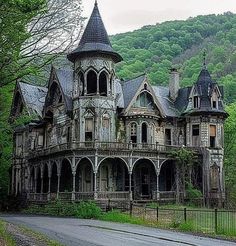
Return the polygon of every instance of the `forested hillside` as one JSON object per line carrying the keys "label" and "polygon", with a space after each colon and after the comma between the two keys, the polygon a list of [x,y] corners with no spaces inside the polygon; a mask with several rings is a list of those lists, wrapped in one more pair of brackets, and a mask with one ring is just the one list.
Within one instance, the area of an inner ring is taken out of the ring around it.
{"label": "forested hillside", "polygon": [[185,21],[171,21],[153,26],[146,26],[133,32],[115,35],[111,39],[114,49],[122,55],[125,60],[117,66],[118,76],[125,79],[130,78],[145,72],[148,74],[150,81],[154,84],[164,84],[168,83],[169,77],[169,69],[173,66],[178,67],[182,77],[182,85],[190,85],[195,81],[199,73],[199,69],[201,68],[203,51],[206,50],[207,54],[207,58],[208,68],[216,80],[225,86],[225,94],[226,102],[233,102],[236,98],[236,15],[229,12],[222,15],[217,15],[199,16],[195,18],[190,18]]}
{"label": "forested hillside", "polygon": [[[232,198],[235,193],[235,202],[236,200],[236,175],[234,170],[236,169],[236,104],[232,104],[236,101],[236,14],[228,13],[221,15],[216,15],[200,16],[183,21],[171,21],[153,26],[146,26],[136,31],[112,36],[111,39],[114,49],[123,56],[124,61],[117,65],[117,73],[119,78],[125,79],[134,77],[145,72],[149,75],[149,80],[154,84],[163,85],[167,85],[169,80],[169,69],[174,66],[179,69],[181,76],[181,84],[184,86],[193,84],[196,80],[201,68],[203,60],[203,51],[206,49],[208,68],[214,79],[225,87],[225,101],[227,104],[227,109],[231,115],[226,124],[225,131],[225,136],[226,142],[225,146],[226,156],[225,160],[226,178],[227,186]],[[14,85],[10,84],[7,86],[0,88],[0,162],[1,166],[0,171],[0,196],[7,191],[8,173],[8,169],[11,163],[11,133],[12,129],[7,122]],[[35,76],[31,83],[47,82],[48,78],[38,79]],[[59,65],[64,63],[65,59],[60,59]],[[41,71],[34,71],[33,75],[37,74]]]}

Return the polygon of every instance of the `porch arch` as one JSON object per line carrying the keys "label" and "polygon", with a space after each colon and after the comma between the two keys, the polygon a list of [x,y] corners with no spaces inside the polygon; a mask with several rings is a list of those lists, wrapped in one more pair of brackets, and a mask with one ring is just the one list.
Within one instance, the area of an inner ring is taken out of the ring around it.
{"label": "porch arch", "polygon": [[78,162],[76,166],[75,185],[75,191],[78,192],[92,192],[94,189],[94,184],[93,178],[94,180],[94,176],[93,171],[94,173],[93,165],[92,161],[89,158],[85,157]]}
{"label": "porch arch", "polygon": [[160,166],[159,179],[159,190],[162,191],[175,191],[176,189],[176,165],[174,160],[168,159],[164,161],[163,161]]}
{"label": "porch arch", "polygon": [[73,180],[72,170],[71,163],[68,159],[63,159],[61,164],[60,181],[60,192],[72,192]]}
{"label": "porch arch", "polygon": [[114,192],[125,191],[129,191],[129,167],[126,162],[123,158],[116,158],[108,157],[103,159],[99,162],[98,169],[97,178],[98,176],[98,187],[100,192]]}
{"label": "porch arch", "polygon": [[132,172],[132,183],[133,189],[132,187],[134,198],[135,200],[146,199],[153,199],[155,195],[155,193],[157,189],[157,174],[156,167],[153,161],[149,159],[145,158],[140,158],[134,162]]}

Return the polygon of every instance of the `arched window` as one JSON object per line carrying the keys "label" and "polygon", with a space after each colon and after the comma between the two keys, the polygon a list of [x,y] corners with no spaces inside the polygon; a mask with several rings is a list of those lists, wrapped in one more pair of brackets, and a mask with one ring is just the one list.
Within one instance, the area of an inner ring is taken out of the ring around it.
{"label": "arched window", "polygon": [[131,126],[130,139],[132,142],[133,143],[137,143],[137,124],[136,123],[132,123]]}
{"label": "arched window", "polygon": [[59,86],[57,85],[58,84],[54,82],[51,86],[50,88],[49,99],[49,105],[47,106],[52,106],[50,105],[56,106],[64,101],[63,100],[63,99]]}
{"label": "arched window", "polygon": [[88,72],[87,77],[87,94],[96,94],[97,92],[97,74],[93,71],[92,70]]}
{"label": "arched window", "polygon": [[107,74],[104,72],[102,72],[99,77],[99,94],[102,96],[107,96]]}
{"label": "arched window", "polygon": [[147,143],[147,124],[146,123],[142,123],[142,143]]}
{"label": "arched window", "polygon": [[81,72],[80,71],[78,75],[79,85],[79,94],[80,96],[84,96],[84,74]]}
{"label": "arched window", "polygon": [[154,107],[154,102],[152,97],[149,93],[145,92],[143,92],[138,96],[135,106],[138,107],[139,107],[151,109],[153,110],[155,106]]}

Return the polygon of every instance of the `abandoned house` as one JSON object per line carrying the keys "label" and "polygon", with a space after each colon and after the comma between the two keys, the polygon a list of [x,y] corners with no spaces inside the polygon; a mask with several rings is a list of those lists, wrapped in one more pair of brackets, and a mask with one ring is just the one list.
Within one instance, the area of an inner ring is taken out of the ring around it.
{"label": "abandoned house", "polygon": [[177,170],[178,166],[174,158],[170,157],[170,152],[184,148],[195,152],[198,159],[194,167],[194,186],[201,191],[206,201],[210,199],[224,200],[224,172],[223,165],[224,121],[227,116],[223,104],[223,88],[213,81],[204,62],[198,78],[190,87],[180,88],[179,81],[179,75],[176,69],[172,69],[170,73],[169,87],[151,85],[145,74],[127,81],[118,80],[115,73],[115,64],[122,61],[122,57],[113,50],[107,33],[100,15],[96,2],[93,11],[77,48],[66,56],[72,65],[73,69],[58,69],[52,66],[51,72],[47,88],[32,85],[18,81],[15,88],[10,120],[14,121],[23,115],[28,115],[34,119],[30,122],[16,128],[14,132],[14,153],[12,171],[11,192],[16,195],[27,194],[28,201],[46,201],[58,199],[75,201],[86,200],[154,200],[175,199],[176,195],[185,194],[183,190],[177,188]]}

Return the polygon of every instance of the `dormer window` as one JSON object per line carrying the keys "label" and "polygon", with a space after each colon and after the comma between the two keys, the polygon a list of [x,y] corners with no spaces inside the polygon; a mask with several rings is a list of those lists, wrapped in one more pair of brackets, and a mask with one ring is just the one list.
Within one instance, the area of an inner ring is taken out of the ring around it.
{"label": "dormer window", "polygon": [[193,100],[194,102],[194,108],[199,108],[199,97],[198,96],[194,96]]}
{"label": "dormer window", "polygon": [[217,92],[214,92],[211,99],[212,104],[212,108],[214,109],[218,109],[218,97],[216,93]]}

